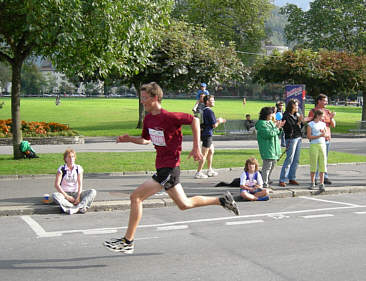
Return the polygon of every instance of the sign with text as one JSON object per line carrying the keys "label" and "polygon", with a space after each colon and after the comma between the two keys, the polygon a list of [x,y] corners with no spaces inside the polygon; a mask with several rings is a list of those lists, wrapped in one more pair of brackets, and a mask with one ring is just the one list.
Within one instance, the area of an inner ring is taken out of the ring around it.
{"label": "sign with text", "polygon": [[297,99],[299,102],[299,108],[301,109],[301,113],[304,114],[305,100],[306,93],[304,84],[299,84],[301,85],[286,85],[285,88],[285,95],[286,105],[290,99]]}

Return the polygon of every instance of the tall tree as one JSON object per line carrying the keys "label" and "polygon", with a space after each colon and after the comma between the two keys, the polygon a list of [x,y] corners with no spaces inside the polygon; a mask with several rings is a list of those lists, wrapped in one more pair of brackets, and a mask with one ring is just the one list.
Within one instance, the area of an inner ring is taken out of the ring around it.
{"label": "tall tree", "polygon": [[[270,11],[273,7],[269,0],[209,0],[186,0],[177,2],[175,10],[175,15],[179,17],[183,16],[185,20],[206,27],[208,36],[218,42],[223,42],[227,44],[232,41],[237,45],[237,50],[245,52],[255,52],[260,49],[262,40],[266,37],[264,24],[266,19],[269,15]],[[242,54],[244,59],[248,55]]]}
{"label": "tall tree", "polygon": [[285,28],[286,37],[288,41],[296,41],[298,45],[316,50],[324,48],[331,50],[343,50],[353,52],[365,51],[366,45],[366,9],[364,0],[315,0],[310,3],[310,8],[307,12],[302,10],[295,5],[289,4],[281,9],[282,13],[288,15],[288,24]]}
{"label": "tall tree", "polygon": [[14,159],[23,157],[18,147],[22,139],[20,111],[20,92],[21,70],[24,61],[31,55],[41,55],[48,56],[56,67],[70,76],[78,76],[93,75],[106,76],[112,68],[121,72],[130,73],[135,73],[148,62],[149,54],[156,42],[154,34],[156,26],[167,21],[172,1],[168,0],[157,0],[153,1],[139,0],[71,0],[58,1],[50,0],[0,0],[0,61],[6,61],[12,66],[12,116],[13,124],[12,128]]}
{"label": "tall tree", "polygon": [[[200,82],[204,81],[212,85],[216,85],[223,82],[231,83],[243,81],[248,72],[235,51],[235,46],[233,43],[226,46],[223,44],[213,44],[205,33],[205,29],[199,26],[189,24],[183,21],[172,20],[169,26],[161,31],[161,38],[162,42],[153,50],[151,61],[144,70],[137,74],[126,78],[126,82],[134,84],[137,90],[144,83],[154,81],[158,83],[163,87],[165,91],[189,91],[196,87]],[[140,103],[138,128],[141,127],[143,116],[143,109]]]}

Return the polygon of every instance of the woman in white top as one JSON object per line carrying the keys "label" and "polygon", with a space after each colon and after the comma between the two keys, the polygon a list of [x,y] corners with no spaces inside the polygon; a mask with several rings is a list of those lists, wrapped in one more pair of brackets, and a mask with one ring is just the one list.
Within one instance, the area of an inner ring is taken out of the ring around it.
{"label": "woman in white top", "polygon": [[58,169],[54,185],[57,191],[52,196],[55,202],[59,205],[63,212],[70,214],[74,214],[78,212],[85,213],[92,203],[96,195],[96,191],[93,189],[83,191],[83,168],[79,165],[75,164],[76,156],[76,152],[72,149],[67,149],[64,153],[64,158],[65,164],[60,166]]}
{"label": "woman in white top", "polygon": [[327,164],[325,139],[326,135],[326,125],[324,122],[320,121],[324,113],[320,110],[315,110],[314,115],[313,121],[309,122],[307,129],[307,137],[310,141],[310,170],[311,184],[309,189],[315,189],[315,173],[317,169],[317,166],[319,166],[319,177],[320,181],[319,188],[320,191],[324,191],[324,174],[327,170],[326,162]]}

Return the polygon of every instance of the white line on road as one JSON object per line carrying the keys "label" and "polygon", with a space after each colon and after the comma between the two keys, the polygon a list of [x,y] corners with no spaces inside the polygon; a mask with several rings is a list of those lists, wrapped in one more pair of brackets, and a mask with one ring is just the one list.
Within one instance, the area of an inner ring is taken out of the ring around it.
{"label": "white line on road", "polygon": [[162,231],[177,230],[187,229],[188,227],[188,225],[178,225],[174,226],[169,226],[161,227],[157,227],[157,231]]}
{"label": "white line on road", "polygon": [[355,204],[354,204],[343,202],[328,200],[316,198],[304,196],[300,196],[300,198],[316,201],[330,203],[340,204],[343,205],[355,207],[363,207],[363,206]]}
{"label": "white line on road", "polygon": [[21,217],[30,227],[36,234],[39,237],[37,238],[61,236],[63,234],[56,232],[47,232],[43,229],[41,225],[39,224],[29,216],[21,216]]}
{"label": "white line on road", "polygon": [[335,215],[331,214],[321,214],[319,215],[312,215],[302,216],[303,218],[308,219],[319,218],[332,217]]}
{"label": "white line on road", "polygon": [[353,213],[361,215],[366,214],[366,212],[355,212]]}
{"label": "white line on road", "polygon": [[[220,221],[235,220],[252,218],[267,217],[282,216],[314,212],[321,212],[337,210],[342,210],[360,208],[365,208],[366,206],[352,205],[351,206],[335,207],[327,208],[311,209],[307,209],[295,211],[264,213],[250,215],[234,216],[203,219],[180,221],[159,224],[141,225],[137,228],[154,228],[172,226],[184,225],[196,223],[211,222]],[[35,221],[31,217],[27,216],[23,216],[22,219],[29,225],[39,238],[60,236],[64,234],[78,233],[82,233],[87,232],[95,234],[100,233],[100,234],[109,233],[115,232],[119,230],[127,229],[127,226],[106,228],[84,229],[47,232]]]}
{"label": "white line on road", "polygon": [[224,223],[227,225],[241,225],[248,224],[261,223],[265,222],[262,220],[249,220],[245,221],[241,221],[229,222]]}

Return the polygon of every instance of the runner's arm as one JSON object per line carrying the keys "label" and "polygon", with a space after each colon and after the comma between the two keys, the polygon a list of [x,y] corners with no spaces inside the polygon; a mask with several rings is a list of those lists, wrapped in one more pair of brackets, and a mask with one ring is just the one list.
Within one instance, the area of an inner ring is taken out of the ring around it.
{"label": "runner's arm", "polygon": [[124,142],[133,142],[131,143],[146,145],[151,143],[151,140],[147,140],[141,137],[142,136],[138,137],[130,136],[128,134],[124,134],[126,135],[118,136],[116,140],[117,143]]}
{"label": "runner's arm", "polygon": [[200,122],[198,118],[194,117],[192,122],[191,124],[192,128],[193,140],[193,146],[192,150],[189,155],[190,158],[192,155],[195,161],[201,160],[203,156],[202,155],[200,145]]}

